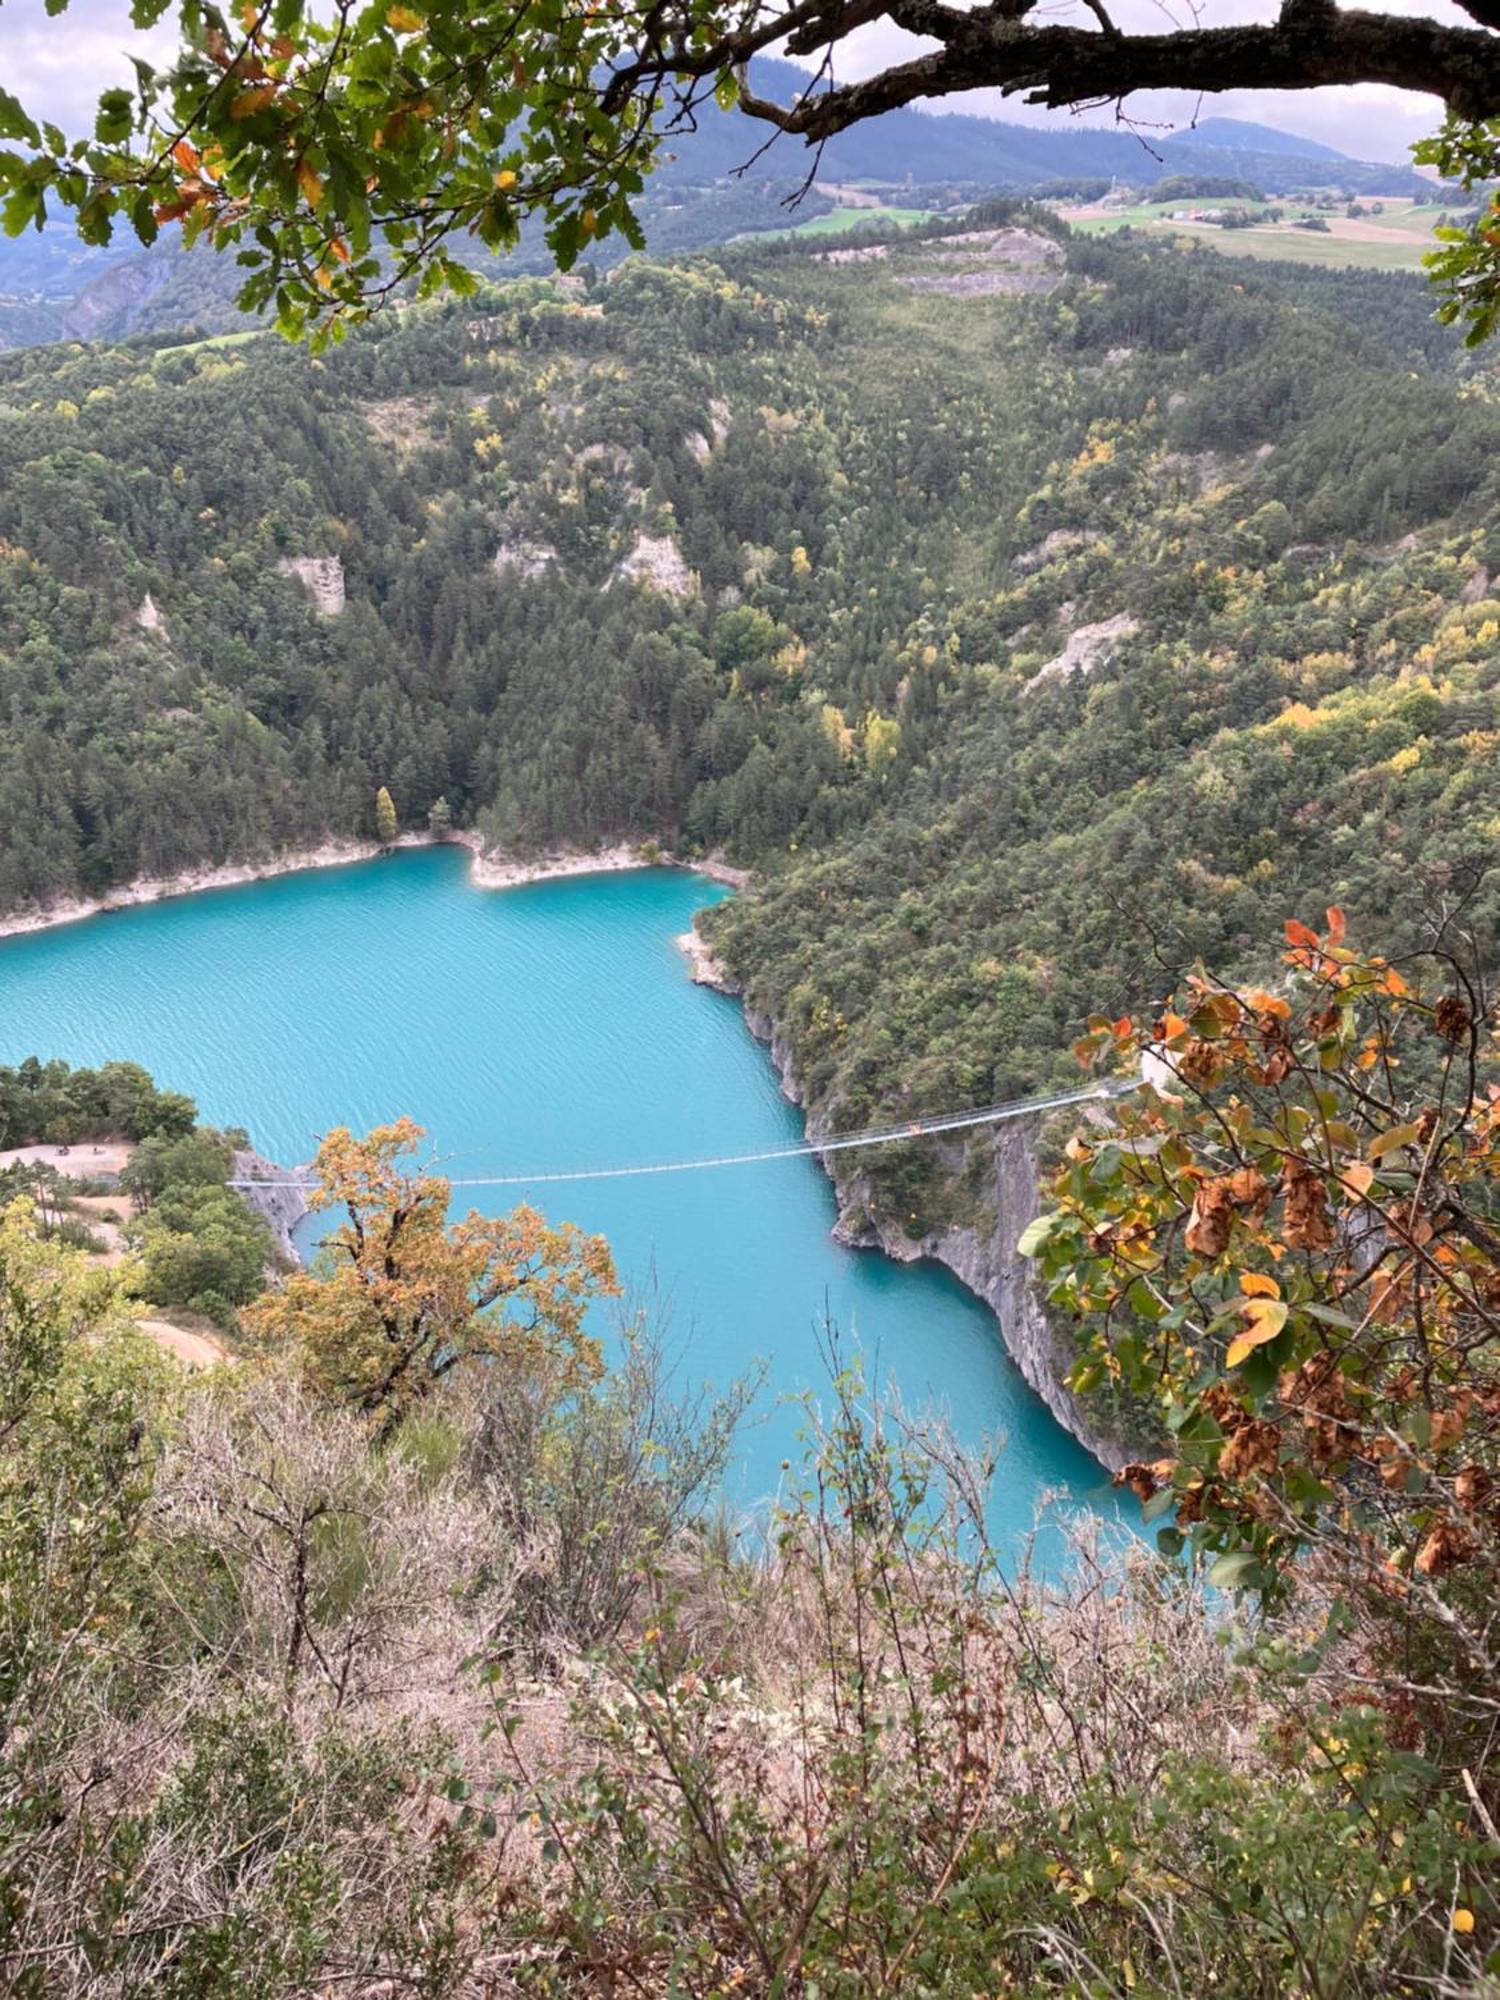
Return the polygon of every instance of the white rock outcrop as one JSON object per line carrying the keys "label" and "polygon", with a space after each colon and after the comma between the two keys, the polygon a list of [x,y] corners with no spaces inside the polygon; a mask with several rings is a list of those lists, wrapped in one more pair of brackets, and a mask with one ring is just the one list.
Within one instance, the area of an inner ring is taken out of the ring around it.
{"label": "white rock outcrop", "polygon": [[1138,631],[1138,622],[1129,613],[1120,613],[1108,619],[1076,628],[1069,636],[1062,652],[1042,666],[1025,685],[1023,692],[1029,693],[1049,679],[1089,673],[1112,656],[1119,642]]}
{"label": "white rock outcrop", "polygon": [[669,534],[654,537],[640,531],[631,550],[615,568],[614,577],[621,581],[638,582],[680,602],[698,593],[699,585],[698,574],[687,566],[675,537]]}
{"label": "white rock outcrop", "polygon": [[1105,537],[1097,530],[1058,528],[1049,532],[1042,541],[1015,557],[1012,564],[1014,570],[1023,574],[1044,566],[1058,557],[1078,549],[1100,543]]}
{"label": "white rock outcrop", "polygon": [[339,615],[345,607],[345,583],[341,560],[336,556],[283,557],[276,565],[278,573],[293,578],[301,584],[320,614],[330,617]]}
{"label": "white rock outcrop", "polygon": [[520,537],[508,537],[502,540],[493,559],[493,566],[498,575],[514,574],[527,581],[536,580],[557,565],[557,551],[549,544]]}

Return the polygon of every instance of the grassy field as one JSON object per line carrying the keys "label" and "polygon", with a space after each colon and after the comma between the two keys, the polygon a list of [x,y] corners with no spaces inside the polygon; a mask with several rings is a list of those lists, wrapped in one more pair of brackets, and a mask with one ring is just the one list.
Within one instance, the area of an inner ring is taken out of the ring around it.
{"label": "grassy field", "polygon": [[1384,201],[1382,212],[1351,219],[1340,213],[1325,214],[1328,232],[1300,230],[1292,219],[1300,212],[1294,202],[1281,203],[1286,219],[1279,223],[1265,221],[1247,229],[1226,231],[1210,223],[1171,222],[1171,212],[1186,204],[1145,203],[1122,209],[1060,208],[1059,212],[1073,227],[1094,235],[1129,227],[1171,234],[1207,245],[1224,255],[1344,267],[1420,272],[1424,255],[1435,246],[1431,234],[1438,210],[1393,198]]}
{"label": "grassy field", "polygon": [[840,207],[811,219],[784,233],[801,237],[845,234],[871,223],[892,223],[904,228],[925,223],[933,218],[935,211],[918,208],[894,206],[886,207]]}
{"label": "grassy field", "polygon": [[261,336],[267,329],[262,326],[255,326],[248,329],[218,333],[160,351],[165,352],[186,353],[206,349],[238,346]]}

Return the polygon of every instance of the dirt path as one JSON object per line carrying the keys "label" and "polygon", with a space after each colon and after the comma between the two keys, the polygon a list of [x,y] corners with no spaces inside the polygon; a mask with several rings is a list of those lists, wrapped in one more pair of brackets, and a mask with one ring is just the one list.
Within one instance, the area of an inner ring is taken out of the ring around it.
{"label": "dirt path", "polygon": [[17,1164],[46,1164],[68,1178],[82,1179],[117,1174],[125,1167],[133,1148],[127,1141],[110,1141],[96,1142],[84,1141],[72,1146],[36,1144],[0,1151],[0,1171]]}
{"label": "dirt path", "polygon": [[216,1337],[199,1332],[191,1331],[161,1319],[143,1318],[138,1325],[164,1348],[191,1368],[209,1368],[229,1359],[228,1351]]}
{"label": "dirt path", "polygon": [[85,1222],[90,1230],[105,1246],[104,1253],[94,1260],[110,1267],[118,1264],[128,1252],[122,1225],[117,1218],[129,1211],[128,1199],[120,1195],[72,1196],[69,1212]]}

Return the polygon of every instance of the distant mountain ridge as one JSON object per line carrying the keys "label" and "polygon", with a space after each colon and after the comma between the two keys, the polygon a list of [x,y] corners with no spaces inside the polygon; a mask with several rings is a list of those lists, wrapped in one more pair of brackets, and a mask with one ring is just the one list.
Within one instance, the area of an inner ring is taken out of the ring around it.
{"label": "distant mountain ridge", "polygon": [[[1146,188],[1165,178],[1189,174],[1254,183],[1269,194],[1332,189],[1353,194],[1431,194],[1431,186],[1403,167],[1353,161],[1329,148],[1254,122],[1218,117],[1150,142],[1127,131],[1078,125],[1055,129],[919,108],[894,109],[838,135],[817,156],[767,127],[708,106],[693,130],[672,135],[640,206],[649,249],[663,255],[717,245],[734,236],[787,227],[829,206],[826,196],[809,195],[791,216],[784,203],[811,170],[822,185],[864,183],[890,191],[922,190],[925,206],[944,207],[991,192],[1026,193],[1096,181]],[[89,249],[62,226],[0,245],[0,348],[71,339],[105,339],[195,325],[209,333],[237,323],[232,297],[243,275],[230,260],[183,256],[174,237],[143,254],[122,230],[107,249]],[[752,65],[752,83],[758,94],[788,105],[812,83],[809,71],[766,57]],[[529,228],[503,268],[514,273],[551,268],[539,229]],[[608,266],[626,252],[614,240],[601,246],[594,261]]]}
{"label": "distant mountain ridge", "polygon": [[1206,147],[1317,160],[1349,162],[1353,157],[1330,146],[1259,123],[1214,115],[1166,135],[1163,143],[1175,147]]}
{"label": "distant mountain ridge", "polygon": [[[1141,187],[1184,172],[1252,180],[1270,193],[1333,187],[1356,193],[1415,193],[1431,189],[1406,167],[1354,161],[1327,147],[1251,122],[1215,117],[1163,139],[1079,124],[1060,129],[1017,124],[965,113],[906,108],[884,113],[829,140],[817,167],[820,181],[867,180],[892,185],[918,185],[954,181],[1022,192],[1062,179],[1106,178]],[[742,120],[704,117],[697,132],[681,138],[668,171],[684,178],[715,178],[739,172],[793,175],[799,170],[800,149],[775,142],[754,166],[745,167],[759,141]],[[812,78],[792,64],[766,58],[752,64],[752,84],[759,94],[786,105],[806,90]]]}

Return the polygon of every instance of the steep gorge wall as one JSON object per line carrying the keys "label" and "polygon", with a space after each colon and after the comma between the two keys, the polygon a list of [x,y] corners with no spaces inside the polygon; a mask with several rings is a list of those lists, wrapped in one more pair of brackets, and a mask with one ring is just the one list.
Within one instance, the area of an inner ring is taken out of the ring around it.
{"label": "steep gorge wall", "polygon": [[[1006,1348],[1022,1376],[1059,1422],[1112,1472],[1139,1454],[1063,1385],[1074,1356],[1065,1335],[1051,1323],[1027,1262],[1016,1254],[1015,1244],[1040,1207],[1040,1145],[1046,1114],[1025,1116],[942,1145],[944,1166],[957,1173],[978,1157],[982,1160],[982,1222],[935,1230],[915,1239],[879,1214],[870,1186],[860,1174],[841,1169],[839,1154],[821,1159],[835,1186],[839,1213],[834,1235],[853,1247],[877,1248],[902,1263],[931,1258],[947,1267],[996,1314]],[[804,1106],[791,1044],[767,1014],[747,1003],[744,1012],[750,1031],[767,1044],[785,1096]],[[696,980],[738,999],[744,996],[695,932],[683,941]],[[807,1138],[814,1144],[831,1131],[826,1110],[807,1112]]]}
{"label": "steep gorge wall", "polygon": [[[311,1166],[285,1168],[248,1149],[235,1152],[232,1162],[238,1191],[247,1206],[269,1223],[282,1258],[291,1266],[301,1261],[294,1240],[294,1231],[310,1210],[304,1186],[310,1190],[315,1180]],[[292,1181],[303,1185],[287,1185]]]}

